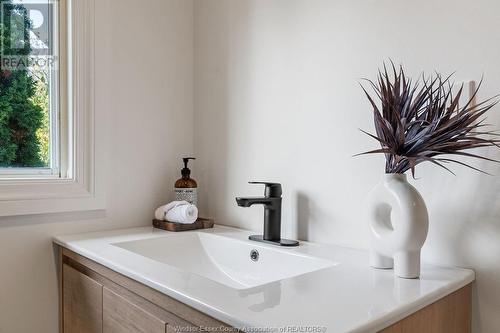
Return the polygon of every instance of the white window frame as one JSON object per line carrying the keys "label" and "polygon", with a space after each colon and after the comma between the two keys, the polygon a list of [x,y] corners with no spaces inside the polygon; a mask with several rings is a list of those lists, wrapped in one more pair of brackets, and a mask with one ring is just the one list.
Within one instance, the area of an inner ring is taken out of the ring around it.
{"label": "white window frame", "polygon": [[[67,38],[60,37],[60,44],[69,43],[60,47],[69,49],[68,57],[59,57],[61,69],[67,68],[65,75],[60,75],[60,87],[67,87],[67,94],[60,94],[60,108],[67,108],[72,112],[60,112],[59,136],[69,138],[60,142],[61,177],[47,177],[43,175],[36,178],[0,179],[0,216],[9,216],[90,210],[101,210],[105,208],[102,174],[103,168],[103,140],[99,140],[98,134],[104,132],[97,127],[102,126],[102,122],[95,113],[95,59],[95,0],[59,0],[60,10],[67,15],[60,15],[60,25],[67,27]],[[101,145],[95,144],[98,139]]]}

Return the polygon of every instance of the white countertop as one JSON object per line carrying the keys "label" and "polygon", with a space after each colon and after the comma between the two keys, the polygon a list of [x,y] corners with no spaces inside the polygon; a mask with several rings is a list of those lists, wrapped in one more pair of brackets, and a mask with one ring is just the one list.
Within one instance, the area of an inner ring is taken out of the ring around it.
{"label": "white countertop", "polygon": [[[395,277],[392,270],[376,270],[368,267],[368,252],[334,246],[302,242],[300,247],[285,249],[292,252],[333,261],[339,264],[329,268],[244,290],[237,290],[192,273],[188,273],[113,245],[114,243],[160,237],[175,234],[150,227],[138,228],[55,237],[56,243],[165,294],[232,326],[248,331],[255,327],[258,331],[301,332],[301,328],[309,332],[325,331],[329,333],[364,332],[376,332],[396,322],[443,297],[474,281],[474,272],[466,269],[439,267],[423,264],[421,279],[409,280]],[[235,239],[246,241],[251,232],[227,227],[218,226],[201,232],[212,233]],[[273,246],[251,242],[259,246]]]}

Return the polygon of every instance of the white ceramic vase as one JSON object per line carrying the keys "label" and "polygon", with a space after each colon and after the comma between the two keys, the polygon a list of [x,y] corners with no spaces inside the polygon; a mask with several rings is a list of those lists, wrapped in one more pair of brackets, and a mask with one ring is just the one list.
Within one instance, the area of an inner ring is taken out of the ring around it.
{"label": "white ceramic vase", "polygon": [[428,215],[425,203],[418,191],[408,182],[405,174],[384,174],[381,181],[370,193],[367,200],[368,215],[371,231],[371,242],[370,265],[375,268],[388,269],[393,268],[396,275],[402,278],[418,278],[420,274],[420,253],[428,232]]}

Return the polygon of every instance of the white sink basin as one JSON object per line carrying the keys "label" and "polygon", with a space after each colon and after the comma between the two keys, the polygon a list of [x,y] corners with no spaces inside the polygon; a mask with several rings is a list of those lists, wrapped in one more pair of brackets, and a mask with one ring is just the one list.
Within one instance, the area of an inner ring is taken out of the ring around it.
{"label": "white sink basin", "polygon": [[[111,244],[113,245],[151,259],[174,267],[178,269],[199,275],[235,289],[245,289],[335,266],[336,263],[326,260],[298,254],[278,248],[274,248],[249,241],[243,241],[232,239],[222,236],[199,232],[191,232],[183,234],[178,234],[157,238],[117,243]],[[258,250],[259,256],[257,262],[250,259],[252,250]]]}

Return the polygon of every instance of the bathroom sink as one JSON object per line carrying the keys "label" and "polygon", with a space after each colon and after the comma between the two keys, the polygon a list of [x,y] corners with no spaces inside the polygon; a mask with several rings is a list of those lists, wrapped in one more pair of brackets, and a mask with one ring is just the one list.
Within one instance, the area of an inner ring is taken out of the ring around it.
{"label": "bathroom sink", "polygon": [[288,250],[276,249],[249,241],[237,240],[222,236],[200,232],[192,232],[188,233],[172,235],[157,238],[115,243],[113,245],[126,250],[184,271],[199,275],[235,289],[245,289],[254,287],[335,266],[335,262],[294,253]]}

